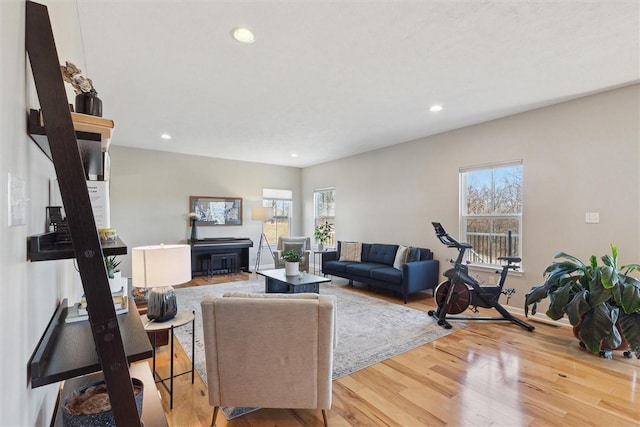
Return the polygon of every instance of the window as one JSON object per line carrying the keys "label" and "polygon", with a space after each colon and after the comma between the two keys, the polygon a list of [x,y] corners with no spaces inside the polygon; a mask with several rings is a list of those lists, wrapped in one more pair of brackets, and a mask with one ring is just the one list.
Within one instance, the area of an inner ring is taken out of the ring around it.
{"label": "window", "polygon": [[272,189],[265,188],[263,191],[263,207],[271,207],[273,210],[273,220],[265,222],[264,227],[264,233],[269,243],[277,243],[278,237],[284,237],[289,236],[292,213],[292,190]]}
{"label": "window", "polygon": [[314,227],[323,224],[327,222],[333,226],[333,230],[329,241],[325,243],[328,246],[335,246],[335,189],[331,188],[314,190]]}
{"label": "window", "polygon": [[522,209],[523,205],[522,184],[522,161],[462,169],[460,170],[461,240],[469,243],[474,247],[467,251],[467,260],[473,264],[493,266],[503,264],[496,258],[504,256],[521,256],[522,244]]}

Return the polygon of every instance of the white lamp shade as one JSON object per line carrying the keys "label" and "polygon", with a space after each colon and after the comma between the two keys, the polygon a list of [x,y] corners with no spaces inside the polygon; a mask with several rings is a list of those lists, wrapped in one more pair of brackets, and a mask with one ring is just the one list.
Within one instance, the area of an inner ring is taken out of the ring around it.
{"label": "white lamp shade", "polygon": [[251,212],[252,214],[252,220],[259,221],[263,221],[271,220],[273,217],[273,209],[270,207],[253,207]]}
{"label": "white lamp shade", "polygon": [[190,245],[175,244],[177,245],[160,245],[136,247],[132,249],[132,280],[133,286],[140,287],[159,287],[170,286],[187,282],[191,280],[191,250]]}

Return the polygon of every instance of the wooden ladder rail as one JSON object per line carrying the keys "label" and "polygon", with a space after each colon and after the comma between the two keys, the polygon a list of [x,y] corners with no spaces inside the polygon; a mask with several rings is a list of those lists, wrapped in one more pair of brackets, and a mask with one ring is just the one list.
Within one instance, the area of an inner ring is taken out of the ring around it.
{"label": "wooden ladder rail", "polygon": [[47,7],[27,0],[26,5],[26,48],[29,58],[38,96],[45,121],[53,161],[68,222],[75,254],[88,306],[89,320],[107,386],[115,421],[118,426],[141,426],[135,402],[133,388],[123,343],[111,296],[103,254],[98,235],[85,180],[85,176],[69,109],[53,34]]}

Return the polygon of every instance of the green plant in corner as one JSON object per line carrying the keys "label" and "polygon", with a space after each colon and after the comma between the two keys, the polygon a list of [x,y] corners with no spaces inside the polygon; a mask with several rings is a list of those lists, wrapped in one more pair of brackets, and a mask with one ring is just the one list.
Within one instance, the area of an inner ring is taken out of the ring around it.
{"label": "green plant in corner", "polygon": [[596,256],[592,255],[588,264],[571,255],[564,253],[557,254],[554,261],[544,271],[545,281],[543,285],[534,287],[525,295],[525,313],[527,317],[530,305],[532,315],[536,313],[537,303],[548,296],[550,303],[546,315],[552,319],[557,320],[567,315],[570,322],[577,330],[579,338],[585,347],[593,354],[608,355],[602,350],[619,348],[625,341],[636,356],[640,359],[640,279],[629,274],[635,271],[640,271],[640,264],[633,264],[618,266],[618,254],[617,247],[611,244],[612,254],[600,257],[603,264],[599,265]]}
{"label": "green plant in corner", "polygon": [[282,256],[283,259],[288,262],[299,262],[302,260],[302,256],[303,256],[302,252],[294,250],[290,250],[285,252]]}
{"label": "green plant in corner", "polygon": [[112,256],[107,256],[104,258],[108,276],[111,279],[115,278],[114,277],[114,273],[119,270],[116,268],[120,265],[121,261],[117,260],[115,255]]}
{"label": "green plant in corner", "polygon": [[325,221],[325,223],[315,227],[314,234],[315,239],[321,244],[325,244],[331,239],[331,235],[333,231],[333,225]]}

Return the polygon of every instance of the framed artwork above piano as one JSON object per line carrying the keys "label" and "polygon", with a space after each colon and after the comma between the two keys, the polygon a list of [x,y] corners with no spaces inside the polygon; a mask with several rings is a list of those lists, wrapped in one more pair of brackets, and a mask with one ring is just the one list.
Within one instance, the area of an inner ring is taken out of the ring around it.
{"label": "framed artwork above piano", "polygon": [[197,226],[225,226],[242,225],[243,213],[243,198],[231,197],[195,196],[189,196],[189,211],[200,216],[200,219],[196,221]]}
{"label": "framed artwork above piano", "polygon": [[219,238],[211,238],[199,239],[195,241],[189,241],[191,248],[192,277],[221,273],[240,272],[240,271],[249,272],[249,248],[253,247],[253,241],[248,238],[221,237]]}

